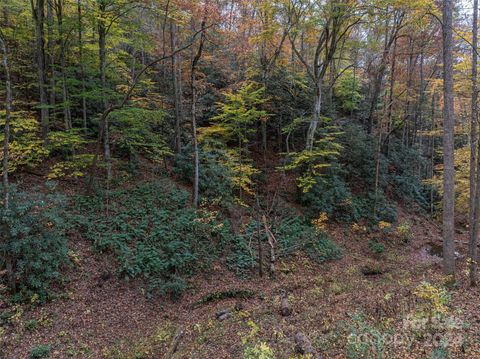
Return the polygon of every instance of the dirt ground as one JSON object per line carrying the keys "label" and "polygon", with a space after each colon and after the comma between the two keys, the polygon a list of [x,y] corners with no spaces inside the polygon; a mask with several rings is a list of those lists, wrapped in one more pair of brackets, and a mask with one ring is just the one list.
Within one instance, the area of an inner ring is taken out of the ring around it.
{"label": "dirt ground", "polygon": [[[70,239],[76,255],[76,266],[71,269],[63,296],[42,306],[29,305],[10,307],[1,302],[3,314],[10,313],[7,325],[2,328],[4,357],[10,359],[26,359],[32,349],[40,345],[50,345],[50,358],[244,358],[249,348],[259,348],[262,342],[272,350],[276,358],[296,358],[294,335],[300,331],[307,336],[319,354],[326,358],[480,358],[480,312],[478,304],[479,290],[469,288],[466,281],[465,234],[458,233],[458,284],[448,290],[448,301],[443,308],[442,321],[417,322],[423,310],[436,309],[436,303],[418,293],[418,287],[429,282],[437,288],[444,282],[441,272],[441,258],[436,255],[435,248],[442,244],[438,227],[430,219],[401,213],[399,223],[407,221],[412,224],[413,239],[406,245],[393,235],[387,235],[385,253],[373,255],[367,244],[371,235],[347,226],[331,225],[327,230],[332,238],[343,248],[343,259],[317,265],[301,255],[277,264],[276,276],[241,280],[218,262],[210,274],[190,278],[191,288],[178,301],[162,298],[147,298],[140,282],[129,282],[116,277],[114,260],[91,250],[89,243],[77,236]],[[293,313],[285,317],[280,314],[281,293],[286,293]],[[224,320],[217,320],[216,313],[223,310],[229,311]],[[235,298],[236,292],[249,294]]]}

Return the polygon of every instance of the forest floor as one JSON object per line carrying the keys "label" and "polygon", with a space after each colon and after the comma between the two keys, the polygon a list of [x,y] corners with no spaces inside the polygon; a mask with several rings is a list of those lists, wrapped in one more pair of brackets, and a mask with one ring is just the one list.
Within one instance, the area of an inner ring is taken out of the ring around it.
{"label": "forest floor", "polygon": [[[191,278],[189,290],[177,301],[159,298],[147,299],[140,282],[127,282],[114,276],[115,266],[113,259],[92,250],[90,244],[78,235],[71,237],[71,244],[75,252],[75,267],[71,271],[64,296],[42,306],[28,305],[2,308],[14,313],[3,333],[3,352],[8,359],[25,359],[32,348],[42,345],[51,345],[51,358],[167,358],[169,350],[176,346],[176,353],[170,358],[243,358],[246,348],[265,343],[274,351],[276,358],[295,358],[294,336],[298,331],[306,334],[316,349],[326,358],[480,358],[480,309],[478,305],[480,290],[468,288],[466,276],[465,245],[459,243],[459,270],[457,285],[448,291],[449,302],[438,303],[436,287],[425,287],[426,294],[418,294],[422,283],[443,284],[440,263],[442,259],[434,254],[441,242],[440,229],[429,219],[400,212],[399,220],[412,222],[413,238],[407,245],[392,237],[384,253],[373,256],[367,245],[369,235],[348,226],[331,225],[327,230],[332,238],[344,249],[344,258],[319,265],[300,255],[277,264],[276,276],[242,280],[219,264],[215,264],[212,273]],[[442,311],[442,321],[415,322],[424,310]],[[280,297],[285,292],[294,313],[285,317],[280,314]],[[232,311],[225,320],[218,320],[215,313],[227,309]],[[466,242],[465,234],[458,234],[458,242]],[[241,298],[222,298],[237,294],[240,289]],[[184,334],[175,341],[180,331]]]}

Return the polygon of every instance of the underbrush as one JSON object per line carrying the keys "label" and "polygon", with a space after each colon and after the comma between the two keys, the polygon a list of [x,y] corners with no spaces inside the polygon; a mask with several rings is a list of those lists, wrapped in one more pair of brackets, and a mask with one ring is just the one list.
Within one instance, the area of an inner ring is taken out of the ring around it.
{"label": "underbrush", "polygon": [[422,168],[427,165],[420,152],[414,148],[407,147],[394,139],[385,144],[379,154],[377,141],[360,127],[353,125],[346,125],[341,128],[342,132],[338,137],[338,142],[342,149],[338,157],[325,166],[322,172],[315,177],[310,189],[299,194],[300,203],[304,206],[306,215],[313,218],[324,211],[330,217],[342,222],[356,222],[364,220],[374,224],[380,221],[395,222],[397,218],[397,210],[394,201],[399,201],[426,209],[430,207],[431,186],[424,183],[420,175]]}
{"label": "underbrush", "polygon": [[[275,250],[277,259],[285,259],[294,254],[301,251],[307,254],[311,260],[320,263],[330,260],[339,259],[342,255],[342,251],[333,241],[329,239],[325,232],[319,231],[304,218],[290,213],[286,213],[272,226],[271,230],[276,240]],[[228,258],[228,265],[241,276],[247,276],[257,269],[260,262],[267,263],[270,259],[268,256],[269,251],[266,245],[268,241],[266,233],[261,230],[264,224],[252,219],[244,227],[241,233],[232,244],[232,250]],[[262,261],[258,261],[261,254]],[[257,240],[260,233],[260,241]]]}
{"label": "underbrush", "polygon": [[114,191],[109,194],[108,208],[102,198],[91,198],[79,197],[76,202],[77,210],[77,226],[99,251],[111,251],[116,255],[121,275],[128,279],[138,277],[146,280],[148,294],[158,293],[164,295],[177,296],[186,289],[186,278],[195,273],[208,269],[212,261],[216,259],[224,246],[230,239],[230,231],[228,222],[220,220],[218,214],[205,209],[197,210],[188,207],[189,196],[187,192],[179,189],[167,181],[141,184],[131,189]]}
{"label": "underbrush", "polygon": [[8,287],[15,301],[29,301],[33,303],[46,300],[54,294],[53,286],[62,280],[61,271],[69,262],[66,234],[65,207],[66,201],[65,197],[49,193],[41,193],[40,191],[24,192],[11,185],[10,190],[10,203],[8,211],[2,207],[0,226],[2,237],[0,244],[0,261],[1,283]]}
{"label": "underbrush", "polygon": [[[227,264],[239,275],[246,276],[258,267],[258,245],[260,232],[260,245],[266,247],[268,241],[264,231],[258,232],[264,225],[253,220],[246,224],[240,234],[233,234],[229,221],[223,220],[218,212],[204,208],[196,209],[189,207],[189,193],[180,189],[167,180],[140,184],[132,188],[108,192],[108,198],[96,197],[76,197],[75,222],[78,230],[89,240],[98,251],[115,253],[119,274],[125,278],[141,278],[145,280],[148,294],[168,295],[176,297],[186,290],[188,277],[196,273],[209,270],[213,261],[226,259]],[[277,241],[276,250],[277,259],[282,259],[302,250],[313,260],[320,263],[327,260],[341,257],[341,250],[323,232],[319,232],[303,218],[290,214],[281,217],[271,229]],[[269,251],[265,248],[262,257],[264,264],[268,262]]]}

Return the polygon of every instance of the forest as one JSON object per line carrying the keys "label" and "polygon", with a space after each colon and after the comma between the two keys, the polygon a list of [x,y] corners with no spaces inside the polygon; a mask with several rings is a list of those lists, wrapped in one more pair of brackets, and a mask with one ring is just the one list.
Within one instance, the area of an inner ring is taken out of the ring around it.
{"label": "forest", "polygon": [[0,228],[0,358],[187,359],[351,359],[480,358],[480,323],[478,257],[480,222],[480,165],[478,59],[478,0],[1,0],[0,5],[0,139],[1,143]]}

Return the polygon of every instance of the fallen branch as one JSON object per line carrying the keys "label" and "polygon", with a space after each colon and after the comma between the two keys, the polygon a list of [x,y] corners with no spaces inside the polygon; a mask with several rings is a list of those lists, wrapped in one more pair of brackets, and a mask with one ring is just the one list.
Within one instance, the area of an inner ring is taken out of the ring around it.
{"label": "fallen branch", "polygon": [[171,359],[172,357],[176,352],[178,348],[180,342],[184,334],[184,332],[182,328],[179,328],[176,333],[164,358],[165,359]]}

